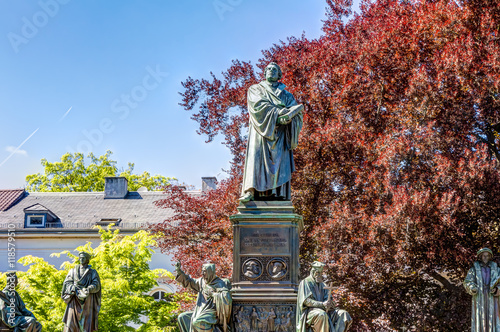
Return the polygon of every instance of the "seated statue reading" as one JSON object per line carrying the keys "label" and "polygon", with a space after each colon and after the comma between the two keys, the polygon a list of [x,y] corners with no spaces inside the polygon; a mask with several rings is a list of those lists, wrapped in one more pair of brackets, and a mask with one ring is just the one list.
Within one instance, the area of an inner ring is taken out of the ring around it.
{"label": "seated statue reading", "polygon": [[176,263],[176,279],[183,287],[188,288],[198,293],[196,305],[194,311],[190,312],[186,312],[179,315],[178,321],[181,332],[213,332],[211,331],[221,332],[221,326],[223,331],[227,332],[231,315],[232,303],[230,292],[231,285],[227,279],[221,279],[215,275],[215,264],[204,264],[202,268],[202,277],[197,279],[193,279],[182,271],[180,263]]}
{"label": "seated statue reading", "polygon": [[4,290],[0,294],[0,303],[1,321],[8,327],[17,332],[38,332],[42,331],[42,326],[36,319],[32,312],[27,309],[23,301],[15,289],[18,283],[17,275],[14,273],[7,273],[7,285]]}
{"label": "seated statue reading", "polygon": [[300,282],[297,299],[297,313],[296,317],[297,323],[297,332],[307,332],[310,328],[314,332],[344,332],[348,330],[353,321],[347,311],[336,308],[334,308],[328,290],[322,280],[322,275],[324,264],[320,262],[314,262],[309,276]]}

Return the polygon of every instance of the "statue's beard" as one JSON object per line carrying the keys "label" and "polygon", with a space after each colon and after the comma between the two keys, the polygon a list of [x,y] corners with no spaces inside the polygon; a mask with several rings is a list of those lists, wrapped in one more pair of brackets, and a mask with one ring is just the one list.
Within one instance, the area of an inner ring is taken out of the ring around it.
{"label": "statue's beard", "polygon": [[267,79],[266,80],[271,83],[274,83],[278,81],[278,78],[277,78],[270,76],[265,78]]}

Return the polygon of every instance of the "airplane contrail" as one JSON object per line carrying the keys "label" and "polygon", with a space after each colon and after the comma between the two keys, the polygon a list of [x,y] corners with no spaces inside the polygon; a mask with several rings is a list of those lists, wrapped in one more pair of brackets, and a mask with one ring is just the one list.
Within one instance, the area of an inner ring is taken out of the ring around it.
{"label": "airplane contrail", "polygon": [[11,152],[11,153],[5,160],[0,163],[0,167],[12,157],[27,141],[40,129],[38,127],[34,132],[29,135],[19,146],[17,146],[15,150]]}
{"label": "airplane contrail", "polygon": [[60,123],[67,115],[68,115],[72,108],[72,105],[59,120]]}

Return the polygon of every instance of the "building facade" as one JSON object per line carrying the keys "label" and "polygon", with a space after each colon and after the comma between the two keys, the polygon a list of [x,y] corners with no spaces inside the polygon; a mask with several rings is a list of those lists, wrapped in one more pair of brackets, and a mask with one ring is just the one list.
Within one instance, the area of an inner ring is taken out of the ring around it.
{"label": "building facade", "polygon": [[[100,236],[95,226],[99,225],[104,228],[113,223],[122,235],[130,235],[152,223],[159,223],[172,216],[173,210],[159,207],[154,203],[167,197],[164,192],[141,190],[134,192],[128,192],[126,177],[108,177],[106,181],[104,192],[35,192],[29,193],[22,189],[12,190],[0,190],[0,272],[11,270],[24,271],[28,269],[17,262],[18,258],[28,255],[41,257],[58,269],[67,260],[67,256],[51,257],[51,254],[66,250],[70,251],[90,241],[94,247],[99,246]],[[173,271],[173,266],[170,257],[155,250],[150,265],[151,269],[161,268]],[[193,195],[200,195],[205,191],[215,187],[216,178],[202,178],[202,191],[187,191]],[[159,286],[150,292],[161,300],[162,292],[173,292],[172,287],[160,281]],[[9,233],[15,235],[15,247],[8,245]]]}

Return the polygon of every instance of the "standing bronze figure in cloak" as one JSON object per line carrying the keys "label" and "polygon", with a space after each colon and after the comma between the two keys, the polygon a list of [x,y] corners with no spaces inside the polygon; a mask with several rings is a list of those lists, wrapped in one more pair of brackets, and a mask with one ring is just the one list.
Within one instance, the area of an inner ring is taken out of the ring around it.
{"label": "standing bronze figure in cloak", "polygon": [[80,264],[71,269],[63,283],[62,299],[68,304],[63,319],[65,326],[63,332],[93,332],[98,330],[98,316],[101,305],[101,285],[99,276],[96,270],[91,268],[89,264],[91,255],[85,252],[80,252],[79,255]]}
{"label": "standing bronze figure in cloak", "polygon": [[303,105],[296,102],[292,94],[285,90],[285,85],[279,82],[282,76],[280,67],[276,63],[272,62],[265,69],[266,80],[251,86],[248,91],[247,101],[249,114],[249,132],[243,179],[241,202],[247,202],[253,200],[290,200],[291,193],[290,188],[291,173],[295,170],[292,150],[297,147],[299,135],[303,124]]}
{"label": "standing bronze figure in cloak", "polygon": [[500,332],[500,271],[497,263],[492,261],[493,253],[489,248],[483,248],[478,251],[477,256],[477,260],[469,271],[464,282],[464,286],[466,290],[472,297],[472,311],[471,332]]}

